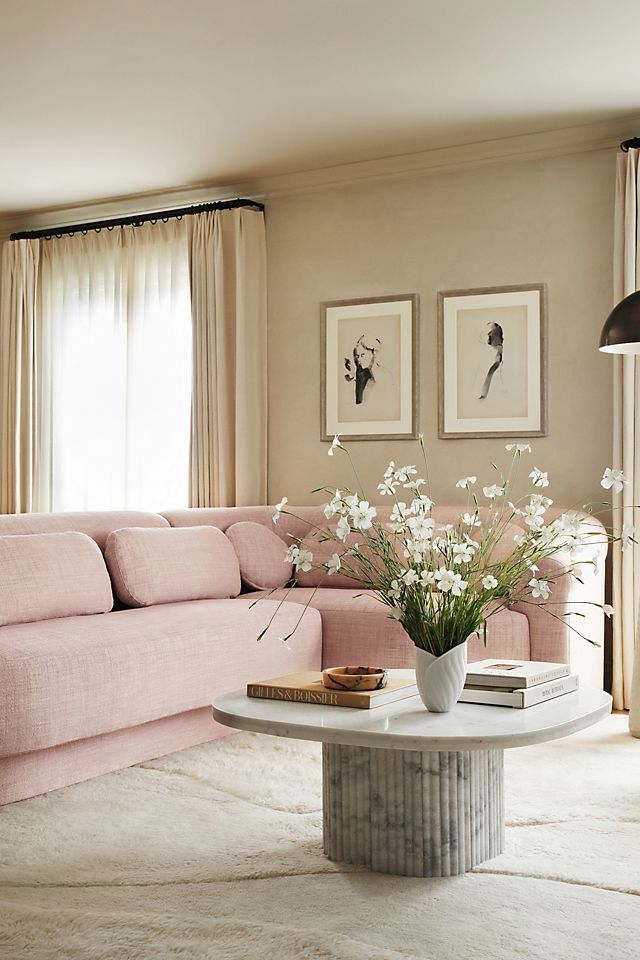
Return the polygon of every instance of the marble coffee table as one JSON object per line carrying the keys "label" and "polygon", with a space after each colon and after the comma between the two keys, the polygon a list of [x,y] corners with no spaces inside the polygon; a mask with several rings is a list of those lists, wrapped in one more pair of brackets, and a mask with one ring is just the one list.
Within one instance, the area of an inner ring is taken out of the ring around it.
{"label": "marble coffee table", "polygon": [[[565,737],[597,722],[611,711],[611,696],[601,691],[584,689],[523,710],[501,707],[459,703],[449,714],[428,713],[417,696],[371,710],[299,704],[248,698],[243,690],[219,697],[213,705],[214,719],[233,728],[292,738],[323,742],[323,832],[325,852],[330,859],[364,866],[374,871],[408,876],[439,877],[460,874],[504,851],[503,757],[505,748],[520,747]],[[408,676],[409,671],[391,671],[391,675]]]}

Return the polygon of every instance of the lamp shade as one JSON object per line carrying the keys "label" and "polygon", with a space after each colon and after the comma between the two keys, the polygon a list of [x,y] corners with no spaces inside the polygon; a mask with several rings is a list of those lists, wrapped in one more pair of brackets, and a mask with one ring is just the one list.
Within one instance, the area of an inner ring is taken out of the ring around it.
{"label": "lamp shade", "polygon": [[622,354],[640,354],[640,290],[626,297],[615,306],[605,322],[600,338],[599,349],[604,352]]}

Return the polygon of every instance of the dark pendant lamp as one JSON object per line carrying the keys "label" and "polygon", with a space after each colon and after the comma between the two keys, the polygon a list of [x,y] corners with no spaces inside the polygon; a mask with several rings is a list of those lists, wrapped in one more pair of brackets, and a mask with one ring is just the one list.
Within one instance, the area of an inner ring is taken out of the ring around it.
{"label": "dark pendant lamp", "polygon": [[606,353],[640,355],[640,290],[631,294],[618,303],[607,318],[601,333],[599,349]]}
{"label": "dark pendant lamp", "polygon": [[[599,346],[599,351],[616,354],[640,355],[640,290],[631,294],[618,303],[609,315],[602,329]],[[640,148],[640,137],[635,137],[620,143],[621,152],[627,152],[631,148],[636,149]]]}

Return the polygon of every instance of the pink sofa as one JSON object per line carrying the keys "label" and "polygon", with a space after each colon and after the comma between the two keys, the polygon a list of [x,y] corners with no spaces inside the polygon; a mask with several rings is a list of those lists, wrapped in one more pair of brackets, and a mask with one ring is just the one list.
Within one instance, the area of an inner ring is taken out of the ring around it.
{"label": "pink sofa", "polygon": [[[284,516],[274,529],[270,507],[177,510],[159,514],[130,512],[0,515],[0,579],[5,570],[0,615],[0,804],[15,801],[221,736],[230,732],[213,721],[210,704],[217,695],[258,679],[326,665],[360,661],[407,668],[415,663],[413,646],[398,624],[388,620],[383,606],[362,591],[334,586],[330,581],[315,591],[309,585],[278,591],[269,599],[265,590],[240,588],[240,571],[264,567],[260,549],[252,548],[249,521],[276,533],[286,544],[290,535],[304,537],[312,523],[326,523],[320,508],[292,508],[300,519]],[[571,634],[565,623],[552,619],[534,604],[498,613],[489,623],[487,651],[476,637],[470,639],[470,659],[488,656],[570,662],[585,684],[602,686],[602,652]],[[567,604],[603,599],[604,563],[581,584],[566,576],[554,593]],[[166,536],[149,536],[145,531],[214,526],[230,537],[173,537],[166,557]],[[603,629],[601,615],[593,610],[579,628],[601,642]],[[285,647],[280,638],[294,627],[305,602],[311,601],[292,640]],[[103,553],[106,545],[111,581],[130,606],[112,598]],[[457,514],[456,508],[439,508],[435,518],[445,523]],[[264,640],[255,639],[277,609],[277,614]],[[184,554],[180,568],[175,553],[192,547],[198,555]],[[42,536],[70,532],[87,535],[73,538]],[[233,537],[232,526],[240,522],[243,539]],[[220,590],[202,594],[213,579]]]}

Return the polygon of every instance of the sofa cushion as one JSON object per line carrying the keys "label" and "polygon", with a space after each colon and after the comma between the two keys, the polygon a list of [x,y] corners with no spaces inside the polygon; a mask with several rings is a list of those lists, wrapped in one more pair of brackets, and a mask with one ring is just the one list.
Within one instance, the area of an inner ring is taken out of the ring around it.
{"label": "sofa cushion", "polygon": [[113,531],[108,536],[105,549],[105,558],[118,596],[127,606],[140,607],[191,600],[228,598],[237,596],[240,591],[240,569],[234,549],[223,533],[214,527],[205,526],[192,528],[164,529],[129,528]]}
{"label": "sofa cushion", "polygon": [[0,626],[44,620],[61,617],[97,614],[112,610],[113,600],[110,581],[100,549],[90,536],[77,532],[0,536]]}
{"label": "sofa cushion", "polygon": [[98,511],[13,514],[0,515],[0,536],[76,531],[84,533],[96,541],[103,550],[108,534],[113,530],[125,527],[158,527],[167,528],[171,525],[163,516],[145,511]]}
{"label": "sofa cushion", "polygon": [[[258,680],[297,671],[319,669],[321,657],[321,620],[317,611],[308,610],[295,634],[285,647],[280,638],[291,632],[300,616],[300,605],[270,601],[253,604],[251,599],[238,598],[231,600],[204,600],[113,612],[101,615],[0,627],[0,756],[10,756],[141,724],[153,720],[210,705],[216,696]],[[274,614],[275,618],[266,636],[259,643],[255,640]]]}
{"label": "sofa cushion", "polygon": [[[388,618],[388,608],[374,597],[372,592],[344,589],[338,590],[323,588],[315,589],[296,587],[289,590],[276,591],[270,595],[272,600],[283,599],[300,604],[308,604],[320,612],[323,626],[323,667],[329,667],[356,663],[380,665],[389,668],[415,668],[415,649],[413,643],[398,622]],[[468,642],[468,657],[470,662],[494,656],[512,659],[530,659],[529,627],[527,616],[511,610],[502,610],[489,619],[487,625],[488,643],[486,649],[481,638],[472,635]]]}
{"label": "sofa cushion", "polygon": [[284,586],[293,576],[293,564],[286,560],[287,546],[277,534],[263,524],[249,521],[241,521],[230,526],[226,531],[226,535],[232,544],[238,558],[242,583],[250,589],[271,589]]}

